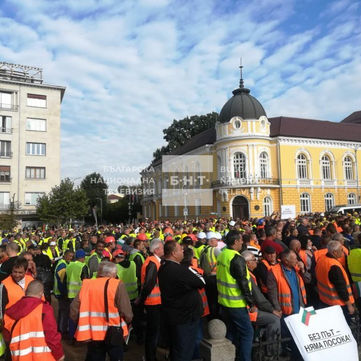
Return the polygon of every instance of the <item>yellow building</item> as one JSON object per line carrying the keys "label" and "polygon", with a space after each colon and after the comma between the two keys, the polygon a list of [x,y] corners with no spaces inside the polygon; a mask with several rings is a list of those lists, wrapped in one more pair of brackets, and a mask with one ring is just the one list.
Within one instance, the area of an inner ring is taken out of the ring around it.
{"label": "yellow building", "polygon": [[[237,218],[260,217],[281,211],[281,205],[294,205],[297,214],[328,211],[334,205],[359,203],[360,198],[359,185],[361,157],[359,149],[361,145],[361,111],[352,114],[339,123],[310,119],[283,117],[268,118],[263,107],[257,99],[250,95],[250,90],[245,88],[241,79],[239,88],[233,91],[233,95],[222,108],[216,126],[197,135],[171,154],[181,160],[170,170],[164,168],[164,160],[153,162],[150,167],[142,172],[143,198],[143,216],[152,219],[173,219],[185,216],[190,218],[216,216]],[[164,189],[180,188],[181,197],[173,203],[164,201]],[[214,169],[204,171],[197,160],[206,159],[200,156],[209,156]],[[206,205],[202,204],[206,189],[210,195],[212,202]],[[185,178],[194,180],[185,182],[172,180]],[[186,200],[192,192],[194,198]],[[180,164],[186,164],[182,170]],[[199,180],[202,173],[202,183]],[[182,159],[189,159],[185,163]]]}

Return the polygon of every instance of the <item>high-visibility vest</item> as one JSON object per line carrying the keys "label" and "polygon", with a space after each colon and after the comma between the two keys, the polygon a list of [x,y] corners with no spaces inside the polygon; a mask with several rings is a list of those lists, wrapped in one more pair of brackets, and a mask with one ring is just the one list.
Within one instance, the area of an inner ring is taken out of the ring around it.
{"label": "high-visibility vest", "polygon": [[199,247],[195,247],[193,248],[194,256],[195,257],[199,260],[202,250],[204,249],[206,245],[204,244],[200,245]]}
{"label": "high-visibility vest", "polygon": [[[160,305],[161,303],[161,295],[159,285],[158,276],[156,282],[156,283],[150,294],[147,297],[144,303],[146,305]],[[160,266],[160,262],[158,260],[155,256],[149,256],[145,261],[142,266],[141,271],[141,283],[143,287],[143,285],[145,281],[146,275],[146,269],[149,263],[152,262],[156,265],[158,271]]]}
{"label": "high-visibility vest", "polygon": [[69,246],[70,243],[72,245],[72,249],[71,249],[74,253],[76,250],[76,238],[74,238],[68,239],[70,238],[63,240],[63,244],[62,247],[63,251],[67,251],[65,250],[70,249]]}
{"label": "high-visibility vest", "polygon": [[217,265],[217,259],[214,253],[215,249],[215,247],[207,246],[203,248],[203,249],[200,256],[201,257],[203,253],[205,253],[207,261],[208,261],[210,267],[211,273],[211,275],[216,275]]}
{"label": "high-visibility vest", "polygon": [[61,294],[60,289],[59,291],[59,286],[58,282],[57,273],[61,265],[65,265],[66,268],[67,264],[65,260],[63,259],[61,259],[57,264],[57,265],[54,272],[54,282],[53,291],[55,296],[60,296]]}
{"label": "high-visibility vest", "polygon": [[[97,341],[104,341],[108,326],[115,326],[122,327],[123,331],[123,337],[128,336],[128,330],[127,325],[120,315],[118,309],[115,305],[115,299],[116,291],[121,281],[113,278],[100,277],[95,279],[84,279],[79,295],[80,306],[79,313],[79,319],[77,329],[75,333],[75,337],[77,341],[86,341],[90,340]],[[104,294],[105,284],[108,278],[109,279],[108,290],[107,288],[109,322],[107,322],[105,309]]]}
{"label": "high-visibility vest", "polygon": [[7,309],[13,305],[24,296],[25,296],[25,291],[27,288],[30,282],[34,280],[32,276],[25,274],[25,285],[24,289],[18,284],[14,281],[11,275],[10,275],[5,279],[2,282],[3,284],[6,288],[8,296],[8,304],[6,305],[6,309]]}
{"label": "high-visibility vest", "polygon": [[45,249],[42,253],[48,256],[50,260],[54,260],[52,259],[60,257],[60,251],[56,245],[55,247],[55,256],[53,255],[51,250],[49,246],[46,250]]}
{"label": "high-visibility vest", "polygon": [[142,261],[142,265],[144,263],[145,259],[143,255],[140,251],[136,251],[138,252],[131,253],[129,257],[130,262],[131,261],[134,261],[135,257],[139,255]]}
{"label": "high-visibility vest", "polygon": [[305,266],[306,268],[307,266],[307,254],[305,250],[301,249],[300,248],[298,255],[301,259]]}
{"label": "high-visibility vest", "polygon": [[126,268],[119,264],[117,264],[117,273],[118,279],[120,279],[124,283],[130,300],[133,300],[138,297],[137,277],[136,274],[136,265],[134,261],[130,261],[130,267]]}
{"label": "high-visibility vest", "polygon": [[319,249],[314,252],[314,254],[316,265],[317,263],[321,257],[325,256],[328,252],[328,249],[326,248],[322,249]]}
{"label": "high-visibility vest", "polygon": [[72,299],[76,297],[76,296],[79,292],[81,288],[82,283],[81,276],[82,271],[85,265],[86,264],[79,261],[74,261],[76,262],[70,262],[66,268],[67,286],[68,298]]}
{"label": "high-visibility vest", "polygon": [[[205,288],[201,288],[203,289],[198,289],[198,291],[201,297],[203,308],[203,313],[201,317],[204,317],[210,314],[209,306],[207,297],[206,293]],[[192,268],[202,275],[203,275],[204,271],[200,268],[196,266],[192,265],[191,266]]]}
{"label": "high-visibility vest", "polygon": [[[326,248],[324,249],[316,250],[314,253],[314,255],[316,263],[322,258],[325,257],[328,252],[328,249]],[[337,259],[340,262],[344,269],[346,269],[346,257],[348,256],[349,252],[347,248],[343,246],[342,247],[343,251],[343,255]]]}
{"label": "high-visibility vest", "polygon": [[[281,264],[277,264],[270,269],[276,279],[278,292],[278,300],[281,307],[282,312],[284,315],[288,315],[292,314],[293,310],[292,303],[292,292],[290,287],[289,282],[282,269]],[[306,297],[306,293],[304,283],[300,275],[296,272],[298,283],[299,290],[301,291],[301,296],[304,304],[307,304]]]}
{"label": "high-visibility vest", "polygon": [[349,254],[349,250],[344,246],[342,246],[343,252],[342,256],[337,259],[342,265],[344,269],[346,269],[347,257]]}
{"label": "high-visibility vest", "polygon": [[[249,317],[251,322],[255,322],[257,321],[258,313],[258,309],[256,306],[256,310],[253,312],[249,312]],[[250,271],[249,270],[250,275],[252,278],[255,284],[258,285],[257,282],[256,278],[252,272]]]}
{"label": "high-visibility vest", "polygon": [[354,303],[354,297],[353,299],[352,289],[350,284],[349,279],[345,270],[342,266],[339,261],[334,258],[328,257],[321,257],[316,266],[316,270],[315,268],[317,283],[317,287],[319,295],[321,301],[329,305],[345,305],[345,302],[340,299],[334,286],[330,281],[328,275],[330,270],[332,266],[338,266],[341,270],[346,284],[347,290],[351,303]]}
{"label": "high-visibility vest", "polygon": [[[268,261],[263,259],[261,261],[265,266],[266,267],[268,272],[272,269],[273,265],[270,265]],[[263,294],[267,294],[268,293],[268,289],[266,284],[262,284],[264,283],[261,280],[261,290]]]}
{"label": "high-visibility vest", "polygon": [[353,282],[360,282],[361,280],[361,248],[351,249],[349,256],[347,258],[348,268]]}
{"label": "high-visibility vest", "polygon": [[11,340],[9,346],[12,361],[55,361],[50,349],[46,342],[42,321],[43,302],[36,307],[27,315],[16,322],[6,314],[4,318],[6,328],[10,334],[12,329]]}
{"label": "high-visibility vest", "polygon": [[[217,270],[216,275],[217,279],[218,303],[226,307],[233,308],[242,308],[247,306],[247,303],[237,283],[236,279],[231,276],[230,271],[230,264],[232,260],[236,255],[241,255],[237,251],[228,248],[224,248],[218,257],[217,262]],[[246,266],[246,278],[247,278],[250,290],[251,290],[251,284],[249,272]]]}

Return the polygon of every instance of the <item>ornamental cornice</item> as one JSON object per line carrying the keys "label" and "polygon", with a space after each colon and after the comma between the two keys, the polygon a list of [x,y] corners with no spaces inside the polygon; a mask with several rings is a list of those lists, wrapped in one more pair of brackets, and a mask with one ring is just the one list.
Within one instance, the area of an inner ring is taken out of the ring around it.
{"label": "ornamental cornice", "polygon": [[361,143],[355,142],[343,141],[333,140],[317,139],[303,138],[281,137],[276,137],[277,141],[281,144],[298,145],[313,146],[317,146],[337,148],[343,147],[346,148],[351,148],[353,149],[361,147]]}

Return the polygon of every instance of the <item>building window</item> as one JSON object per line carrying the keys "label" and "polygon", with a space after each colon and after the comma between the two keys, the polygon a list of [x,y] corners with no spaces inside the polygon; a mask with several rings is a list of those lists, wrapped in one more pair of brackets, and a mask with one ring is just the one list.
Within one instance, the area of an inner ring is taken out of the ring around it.
{"label": "building window", "polygon": [[265,179],[269,177],[269,171],[268,173],[269,165],[269,158],[267,153],[266,152],[262,152],[260,155],[260,173],[261,179]]}
{"label": "building window", "polygon": [[10,177],[10,166],[1,166],[0,164],[0,182],[10,182],[11,178]]}
{"label": "building window", "polygon": [[47,104],[47,98],[45,95],[31,94],[27,94],[27,106],[36,107],[46,108]]}
{"label": "building window", "polygon": [[26,145],[26,155],[38,155],[45,156],[46,154],[46,144],[44,143],[33,143],[27,142]]}
{"label": "building window", "polygon": [[11,123],[12,117],[8,116],[0,116],[0,132],[3,133],[11,133],[12,129],[11,127]]}
{"label": "building window", "polygon": [[351,157],[350,156],[346,156],[344,159],[344,165],[345,179],[348,180],[352,180],[354,179],[353,168],[353,162]]}
{"label": "building window", "polygon": [[9,208],[10,202],[10,193],[8,192],[0,192],[0,209],[5,209]]}
{"label": "building window", "polygon": [[27,179],[45,179],[45,167],[26,167],[26,173],[25,175]]}
{"label": "building window", "polygon": [[297,173],[298,179],[308,179],[307,162],[307,158],[305,154],[302,153],[297,156]]}
{"label": "building window", "polygon": [[272,214],[273,210],[272,203],[272,199],[269,197],[265,197],[263,201],[264,216],[270,216]]}
{"label": "building window", "polygon": [[356,194],[354,193],[349,193],[347,197],[347,203],[348,205],[352,205],[356,204],[357,200]]}
{"label": "building window", "polygon": [[44,192],[26,192],[25,195],[25,205],[36,205],[37,203],[38,198],[39,198],[45,194]]}
{"label": "building window", "polygon": [[323,155],[321,159],[322,179],[327,180],[331,180],[331,163],[330,159],[327,155]]}
{"label": "building window", "polygon": [[234,158],[233,164],[234,166],[234,178],[239,179],[245,179],[247,175],[246,170],[246,158],[244,154],[245,153],[237,152],[239,153],[235,153]]}
{"label": "building window", "polygon": [[12,93],[10,92],[5,92],[1,91],[0,94],[0,108],[5,109],[12,109]]}
{"label": "building window", "polygon": [[8,158],[12,156],[11,147],[11,141],[0,141],[0,157],[6,157]]}
{"label": "building window", "polygon": [[26,123],[26,130],[33,131],[46,131],[46,119],[34,118],[27,118]]}
{"label": "building window", "polygon": [[332,193],[326,193],[324,197],[325,203],[325,211],[329,211],[334,205],[334,197]]}
{"label": "building window", "polygon": [[301,212],[304,213],[310,213],[311,211],[310,195],[307,193],[302,193],[300,196],[300,202]]}

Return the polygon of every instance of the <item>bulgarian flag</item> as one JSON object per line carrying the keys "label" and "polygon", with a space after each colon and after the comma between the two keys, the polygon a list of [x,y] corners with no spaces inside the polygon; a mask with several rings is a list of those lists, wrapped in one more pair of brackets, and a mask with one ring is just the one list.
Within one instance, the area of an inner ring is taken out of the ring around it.
{"label": "bulgarian flag", "polygon": [[305,309],[304,310],[302,316],[302,323],[304,323],[307,327],[309,324],[309,323],[311,315],[315,315],[316,313],[317,312],[313,309],[312,309],[309,311]]}

